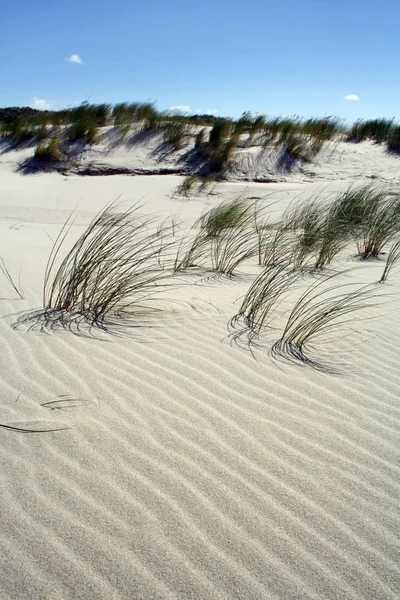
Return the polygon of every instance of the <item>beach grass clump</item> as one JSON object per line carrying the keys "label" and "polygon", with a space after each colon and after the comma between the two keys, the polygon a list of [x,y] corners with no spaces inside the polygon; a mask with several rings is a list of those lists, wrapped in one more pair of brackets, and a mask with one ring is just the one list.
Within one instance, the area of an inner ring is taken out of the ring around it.
{"label": "beach grass clump", "polygon": [[241,340],[245,337],[248,345],[251,346],[270,325],[277,306],[283,302],[292,290],[295,282],[300,278],[300,272],[290,267],[290,263],[280,263],[282,264],[266,267],[254,281],[248,290],[237,313],[231,320],[228,325],[231,330],[236,330],[232,337],[236,341]]}
{"label": "beach grass clump", "polygon": [[76,141],[84,139],[87,143],[91,144],[96,143],[98,136],[98,129],[106,125],[110,116],[110,106],[106,104],[94,105],[84,103],[78,107],[71,109],[67,112],[68,121],[70,125],[67,134],[67,139],[70,141]]}
{"label": "beach grass clump", "polygon": [[399,197],[387,197],[384,201],[377,205],[373,205],[371,210],[362,229],[361,235],[358,241],[359,254],[362,259],[377,258],[381,253],[383,248],[400,230],[400,202]]}
{"label": "beach grass clump", "polygon": [[258,200],[264,200],[259,196],[258,198],[249,198],[255,200],[254,207],[254,217],[253,226],[257,239],[257,253],[259,266],[268,267],[277,266],[283,263],[287,264],[292,262],[293,258],[294,235],[293,230],[293,226],[288,222],[287,211],[280,220],[276,220],[272,219],[268,209],[276,202],[266,204],[264,201],[261,205]]}
{"label": "beach grass clump", "polygon": [[342,220],[338,211],[337,202],[327,202],[318,196],[288,209],[284,215],[285,227],[293,233],[293,263],[296,268],[302,268],[321,269],[330,264],[336,255],[348,244],[351,239],[347,226]]}
{"label": "beach grass clump", "polygon": [[341,223],[337,221],[335,211],[329,206],[321,224],[319,244],[317,244],[315,256],[313,265],[315,269],[321,270],[328,265],[330,265],[335,257],[347,246],[350,240],[346,230],[341,227]]}
{"label": "beach grass clump", "polygon": [[213,272],[218,275],[224,275],[230,278],[233,277],[234,272],[242,262],[255,256],[257,252],[257,244],[252,230],[244,225],[230,229],[223,229],[215,236],[211,237],[207,235],[206,231],[200,230],[194,237],[192,236],[183,240],[183,244],[179,247],[175,262],[174,269],[175,272],[182,272],[190,268],[197,267],[209,268]]}
{"label": "beach grass clump", "polygon": [[209,172],[223,176],[224,172],[229,169],[231,162],[231,158],[238,146],[240,137],[238,133],[234,131],[232,120],[220,118],[215,120],[214,124],[210,132],[208,142],[205,143],[199,142],[198,149],[202,157],[205,158]]}
{"label": "beach grass clump", "polygon": [[155,108],[153,103],[143,102],[137,104],[136,113],[136,117],[137,121],[141,123],[144,129],[150,132],[157,132],[160,126],[161,116]]}
{"label": "beach grass clump", "polygon": [[[215,273],[232,277],[234,271],[243,261],[256,255],[257,251],[257,242],[253,227],[254,215],[253,217],[254,206],[241,199],[234,199],[211,209],[196,222],[190,233],[180,246],[175,263],[175,271],[183,271],[191,267],[210,266],[211,270]],[[198,232],[194,236],[192,232],[199,228]]]}
{"label": "beach grass clump", "polygon": [[299,119],[296,117],[292,118],[288,117],[285,118],[281,117],[271,117],[269,118],[265,118],[264,123],[265,132],[264,145],[267,146],[276,140],[281,136],[290,136],[288,135],[299,133]]}
{"label": "beach grass clump", "polygon": [[201,151],[203,148],[205,143],[206,135],[206,129],[202,127],[197,133],[195,137],[195,146],[196,150]]}
{"label": "beach grass clump", "polygon": [[249,111],[243,113],[239,119],[234,123],[234,128],[233,130],[235,134],[240,135],[248,134],[252,138],[258,133],[265,129],[265,116],[260,114],[253,114]]}
{"label": "beach grass clump", "polygon": [[342,133],[343,129],[342,123],[340,118],[332,116],[321,118],[316,118],[312,117],[305,120],[302,124],[302,132],[307,135],[311,136],[315,139],[325,142],[332,140],[337,136]]}
{"label": "beach grass clump", "polygon": [[227,119],[220,118],[215,121],[213,126],[210,131],[208,145],[209,149],[216,150],[214,151],[221,149],[230,136],[232,129],[232,122]]}
{"label": "beach grass clump", "polygon": [[342,133],[343,129],[341,121],[338,117],[311,118],[304,120],[296,116],[284,118],[280,117],[267,118],[263,117],[264,143],[264,147],[269,147],[274,145],[281,150],[282,155],[290,159],[293,163],[297,161],[306,162],[311,162],[322,150],[326,142],[330,141]]}
{"label": "beach grass clump", "polygon": [[73,122],[75,119],[79,121],[83,118],[85,118],[91,121],[98,127],[102,127],[106,126],[109,120],[110,116],[111,109],[110,105],[103,103],[105,104],[91,105],[85,103],[75,109],[72,109]]}
{"label": "beach grass clump", "polygon": [[313,138],[309,135],[289,129],[290,130],[283,130],[277,139],[275,143],[280,148],[282,153],[290,159],[293,163],[298,161],[306,163],[310,163],[320,151],[322,148],[323,142]]}
{"label": "beach grass clump", "polygon": [[389,134],[387,138],[387,148],[390,153],[396,154],[400,154],[400,126],[398,125],[392,127]]}
{"label": "beach grass clump", "polygon": [[209,222],[205,228],[208,233],[208,239],[210,247],[211,267],[214,272],[231,278],[241,263],[257,255],[258,247],[257,239],[254,234],[253,225],[254,218],[253,214],[254,206],[250,204],[240,210],[235,214],[226,215],[226,220],[224,225],[221,220],[218,227],[215,219],[210,234]]}
{"label": "beach grass clump", "polygon": [[4,131],[15,145],[19,145],[34,139],[35,137],[35,130],[32,126],[27,120],[22,117],[20,117],[5,126]]}
{"label": "beach grass clump", "polygon": [[52,112],[48,115],[47,125],[48,123],[54,127],[59,128],[64,127],[70,124],[71,120],[71,116],[70,115],[71,109],[62,109],[58,111]]}
{"label": "beach grass clump", "polygon": [[235,122],[234,127],[234,134],[240,138],[240,136],[247,135],[247,140],[245,140],[245,145],[252,145],[254,142],[254,138],[261,136],[265,134],[266,124],[266,117],[261,114],[253,114],[250,112],[245,112],[238,121]]}
{"label": "beach grass clump", "polygon": [[113,122],[114,126],[119,132],[122,140],[127,136],[130,131],[132,126],[136,119],[138,103],[132,103],[122,102],[124,103],[119,103],[114,106],[111,113],[111,121]]}
{"label": "beach grass clump", "polygon": [[339,194],[332,206],[333,219],[338,232],[353,239],[356,243],[358,254],[362,259],[377,258],[385,244],[400,230],[400,196],[390,194],[388,189],[367,185],[358,188],[352,187]]}
{"label": "beach grass clump", "polygon": [[226,201],[212,208],[199,218],[195,225],[199,226],[203,231],[204,229],[208,237],[215,237],[223,230],[237,227],[242,224],[246,223],[253,209],[253,205],[240,198]]}
{"label": "beach grass clump", "polygon": [[50,132],[49,128],[44,124],[34,128],[34,135],[35,139],[41,142],[47,139],[48,139]]}
{"label": "beach grass clump", "polygon": [[322,269],[327,265],[353,240],[356,244],[358,255],[363,259],[377,258],[383,247],[400,229],[399,217],[400,213],[400,198],[396,195],[391,195],[388,190],[367,185],[358,188],[352,187],[339,193],[331,202],[324,202],[321,198],[311,199],[304,203],[296,206],[285,214],[286,225],[295,233],[294,258],[294,263],[297,268],[302,268],[305,264],[316,269]]}
{"label": "beach grass clump", "polygon": [[330,277],[319,279],[308,287],[292,308],[280,339],[272,347],[270,353],[273,358],[308,366],[317,370],[335,372],[336,368],[323,363],[312,357],[316,342],[323,342],[330,338],[331,334],[342,330],[345,325],[355,320],[355,313],[362,309],[373,306],[371,302],[376,296],[376,288],[369,286],[358,287],[354,284],[329,285],[333,278],[344,273],[336,273]]}
{"label": "beach grass clump", "polygon": [[151,132],[156,132],[158,131],[163,120],[162,116],[155,108],[154,103],[144,102],[129,103],[126,102],[115,105],[111,114],[111,119],[113,122],[115,127],[122,131],[126,131],[130,129],[132,125],[139,125],[143,130]]}
{"label": "beach grass clump", "polygon": [[190,134],[191,130],[189,125],[184,122],[176,120],[168,121],[164,123],[162,128],[163,138],[165,142],[171,144],[175,150],[178,150],[184,145],[186,136]]}
{"label": "beach grass clump", "polygon": [[231,278],[238,267],[245,261],[254,257],[257,252],[257,244],[252,230],[241,225],[239,228],[223,230],[218,236],[211,238],[210,243],[211,269],[215,273],[226,276]]}
{"label": "beach grass clump", "polygon": [[72,142],[83,140],[90,144],[96,143],[98,139],[98,128],[94,122],[89,121],[85,119],[83,119],[71,125],[68,131],[67,139]]}
{"label": "beach grass clump", "polygon": [[138,103],[133,103],[123,102],[115,105],[112,110],[111,117],[115,127],[119,127],[127,124],[131,124],[135,119],[137,115]]}
{"label": "beach grass clump", "polygon": [[215,149],[208,152],[208,158],[207,162],[210,173],[219,174],[222,178],[231,165],[231,160],[234,153],[237,147],[238,141],[236,137],[232,136],[221,148]]}
{"label": "beach grass clump", "polygon": [[53,137],[52,139],[46,142],[41,142],[36,148],[34,156],[39,160],[43,162],[49,162],[56,163],[60,162],[64,159],[64,155],[61,149],[60,141],[58,137]]}
{"label": "beach grass clump", "polygon": [[359,142],[369,139],[379,144],[386,142],[390,136],[394,125],[394,119],[380,118],[381,119],[359,120],[354,123],[350,129],[347,137],[348,141]]}
{"label": "beach grass clump", "polygon": [[233,156],[239,144],[239,137],[235,134],[230,137],[220,148],[213,149],[208,155],[208,166],[211,173],[220,174],[222,178],[226,172],[231,168]]}
{"label": "beach grass clump", "polygon": [[104,209],[97,215],[68,252],[60,265],[56,267],[59,255],[71,226],[71,221],[65,225],[55,243],[49,258],[45,274],[43,298],[44,304],[43,318],[51,321],[54,316],[63,320],[78,318],[83,320],[91,326],[105,327],[108,316],[120,317],[135,307],[139,309],[143,308],[143,304],[159,290],[158,283],[169,275],[161,266],[161,257],[168,261],[166,252],[172,243],[168,239],[169,231],[151,231],[151,222],[138,216],[138,206],[119,212],[113,203]]}
{"label": "beach grass clump", "polygon": [[295,241],[294,233],[284,220],[273,223],[267,223],[257,226],[256,231],[258,239],[258,265],[265,267],[279,266],[282,264],[288,264],[293,263],[294,257]]}
{"label": "beach grass clump", "polygon": [[209,250],[210,240],[206,232],[201,230],[197,232],[194,227],[185,233],[178,247],[173,267],[173,273],[181,273],[191,268],[201,267],[209,255]]}
{"label": "beach grass clump", "polygon": [[293,230],[295,242],[293,250],[293,258],[296,268],[301,268],[310,256],[311,257],[317,253],[323,235],[325,214],[324,213],[324,208],[318,199],[311,199],[303,203],[297,204],[291,212],[287,211],[285,215],[286,227]]}

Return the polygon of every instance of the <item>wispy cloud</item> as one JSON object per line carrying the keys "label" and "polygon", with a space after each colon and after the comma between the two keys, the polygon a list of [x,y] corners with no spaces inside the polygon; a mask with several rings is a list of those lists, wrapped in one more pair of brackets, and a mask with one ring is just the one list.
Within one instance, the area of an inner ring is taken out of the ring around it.
{"label": "wispy cloud", "polygon": [[71,54],[66,60],[69,62],[77,64],[84,64],[83,60],[82,59],[79,54]]}
{"label": "wispy cloud", "polygon": [[31,101],[30,102],[30,107],[41,110],[50,110],[53,105],[54,105],[54,101],[48,101],[44,99],[33,97]]}
{"label": "wispy cloud", "polygon": [[209,115],[217,115],[219,111],[219,110],[215,108],[210,108],[212,109],[207,109],[206,113]]}
{"label": "wispy cloud", "polygon": [[177,105],[175,106],[171,106],[169,110],[176,111],[187,113],[191,112],[191,107],[188,105]]}
{"label": "wispy cloud", "polygon": [[344,99],[348,101],[359,101],[359,97],[355,94],[350,94],[345,96],[344,95]]}

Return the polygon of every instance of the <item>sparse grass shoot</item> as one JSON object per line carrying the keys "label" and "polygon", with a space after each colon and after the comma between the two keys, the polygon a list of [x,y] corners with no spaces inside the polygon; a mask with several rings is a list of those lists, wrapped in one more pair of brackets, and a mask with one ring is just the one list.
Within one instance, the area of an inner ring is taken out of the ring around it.
{"label": "sparse grass shoot", "polygon": [[392,268],[400,261],[400,237],[393,242],[386,259],[386,263],[381,277],[380,282],[386,281]]}
{"label": "sparse grass shoot", "polygon": [[6,264],[4,260],[0,255],[0,269],[3,274],[19,297],[21,299],[23,299],[23,293],[21,285],[20,276],[18,283],[15,281],[6,265]]}

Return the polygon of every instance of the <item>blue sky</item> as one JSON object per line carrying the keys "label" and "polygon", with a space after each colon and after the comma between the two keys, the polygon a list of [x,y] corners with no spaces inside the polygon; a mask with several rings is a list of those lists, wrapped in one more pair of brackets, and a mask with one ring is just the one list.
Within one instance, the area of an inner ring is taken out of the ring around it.
{"label": "blue sky", "polygon": [[[1,24],[0,106],[25,105],[59,107],[83,102],[156,101],[160,111],[175,106],[189,107],[192,112],[217,112],[221,115],[237,117],[245,110],[273,115],[339,115],[350,121],[360,117],[394,116],[400,120],[400,44],[399,40],[400,2],[395,0],[205,0],[194,2],[187,0],[76,0],[45,2],[20,1],[3,3]],[[360,100],[344,100],[348,95],[356,95]],[[79,57],[72,61],[66,60],[75,54]]]}

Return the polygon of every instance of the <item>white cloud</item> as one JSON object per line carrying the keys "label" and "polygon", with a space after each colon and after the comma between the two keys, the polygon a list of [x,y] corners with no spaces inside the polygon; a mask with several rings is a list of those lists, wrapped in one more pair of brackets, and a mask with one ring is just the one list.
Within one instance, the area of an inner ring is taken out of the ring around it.
{"label": "white cloud", "polygon": [[177,105],[175,106],[171,106],[169,110],[176,111],[187,113],[191,112],[191,107],[188,105]]}
{"label": "white cloud", "polygon": [[359,97],[355,94],[349,94],[344,97],[345,100],[350,101],[359,101]]}
{"label": "white cloud", "polygon": [[210,109],[207,109],[206,114],[211,115],[217,115],[219,111],[218,109],[214,108]]}
{"label": "white cloud", "polygon": [[77,64],[84,64],[83,60],[82,59],[79,54],[73,54],[66,59],[69,62]]}
{"label": "white cloud", "polygon": [[31,107],[36,109],[43,110],[50,110],[54,103],[53,101],[47,101],[43,99],[35,97],[31,99],[30,105]]}

